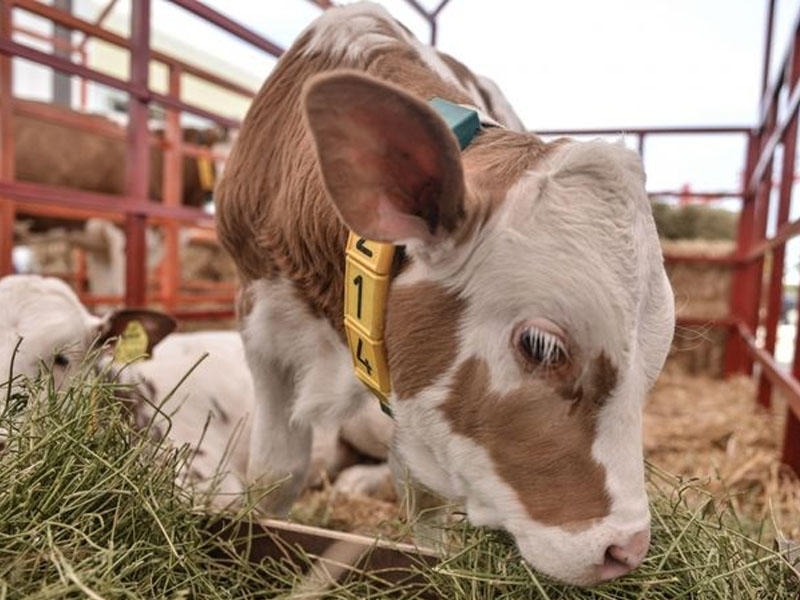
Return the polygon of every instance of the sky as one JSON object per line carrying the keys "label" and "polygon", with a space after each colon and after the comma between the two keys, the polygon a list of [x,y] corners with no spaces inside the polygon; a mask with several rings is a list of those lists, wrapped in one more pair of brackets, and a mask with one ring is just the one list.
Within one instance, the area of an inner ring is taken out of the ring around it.
{"label": "sky", "polygon": [[[690,125],[751,125],[756,123],[761,80],[766,0],[562,0],[558,2],[509,0],[451,0],[439,18],[439,48],[457,57],[475,71],[495,79],[530,130],[607,127],[624,133],[626,127]],[[650,190],[676,188],[687,182],[695,189],[716,190],[738,188],[745,148],[743,135],[649,138],[644,150]],[[210,0],[211,5],[285,47],[320,11],[303,0],[256,2],[241,0]],[[244,70],[266,75],[273,62],[250,49],[235,49],[236,41],[218,45],[226,59]],[[775,32],[775,66],[782,58],[788,35],[800,5],[800,0],[778,0]],[[402,0],[380,1],[421,39],[429,39],[428,24]],[[163,11],[165,21],[173,21],[181,11],[165,1],[155,1],[154,12]],[[197,30],[197,37],[210,41],[214,32]],[[439,0],[427,0],[430,8]]]}
{"label": "sky", "polygon": [[[758,118],[767,0],[480,0],[451,0],[439,16],[438,47],[499,84],[529,129],[536,130],[606,127],[622,134],[630,127],[697,125],[754,125]],[[695,190],[731,190],[739,188],[745,149],[744,136],[664,136],[647,138],[644,157],[649,190],[676,189],[687,183]],[[200,20],[165,0],[152,0],[154,30],[178,39],[186,47],[186,59],[192,61],[192,47],[214,56],[230,76],[257,89],[275,63],[275,59]],[[321,11],[306,0],[206,0],[208,4],[285,48]],[[800,0],[776,0],[772,76],[785,55],[788,39],[800,7]],[[402,0],[377,0],[422,39],[427,40],[430,33],[427,23]],[[130,0],[120,0],[109,24],[125,33]],[[76,12],[89,19],[97,14],[100,0],[74,0]],[[419,0],[423,5],[434,7],[440,0]],[[800,199],[793,212],[800,218]],[[625,142],[636,145],[629,135]]]}

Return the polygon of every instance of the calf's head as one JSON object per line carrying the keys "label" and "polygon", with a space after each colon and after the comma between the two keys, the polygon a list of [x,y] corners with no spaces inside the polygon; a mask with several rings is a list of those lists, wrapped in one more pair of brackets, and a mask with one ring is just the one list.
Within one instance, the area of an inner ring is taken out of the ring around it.
{"label": "calf's head", "polygon": [[33,275],[11,275],[0,280],[0,384],[17,375],[34,376],[43,361],[50,369],[59,382],[82,358],[101,326],[103,320],[90,314],[80,302],[73,290],[61,280]]}
{"label": "calf's head", "polygon": [[473,524],[504,528],[513,535],[525,559],[539,570],[569,583],[590,584],[623,574],[641,563],[649,543],[649,511],[644,485],[640,414],[645,394],[663,365],[674,327],[673,303],[644,186],[644,176],[639,157],[619,144],[563,141],[545,144],[533,136],[496,129],[483,130],[463,153],[445,123],[423,102],[390,85],[352,72],[336,72],[316,77],[306,88],[305,110],[325,185],[345,224],[361,236],[405,246],[408,263],[393,283],[388,303],[386,339],[393,389],[391,401],[396,420],[395,449],[415,479],[437,492],[462,502]]}
{"label": "calf's head", "polygon": [[144,310],[117,310],[100,319],[89,313],[69,286],[59,279],[34,275],[13,275],[0,279],[0,386],[17,375],[35,376],[41,365],[52,371],[57,384],[82,363],[93,342],[100,344],[111,338],[125,337],[125,330],[130,323],[135,322],[146,332],[146,345],[142,350],[148,355],[155,345],[176,327],[172,318],[157,312]]}

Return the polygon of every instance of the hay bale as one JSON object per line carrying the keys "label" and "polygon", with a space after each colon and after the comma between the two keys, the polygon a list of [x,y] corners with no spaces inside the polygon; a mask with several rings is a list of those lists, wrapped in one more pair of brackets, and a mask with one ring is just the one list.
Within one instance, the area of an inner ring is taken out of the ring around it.
{"label": "hay bale", "polygon": [[[681,318],[710,319],[726,317],[729,313],[733,268],[718,264],[706,264],[690,262],[667,262],[665,267],[675,295],[676,317]],[[725,347],[728,333],[725,329],[706,326],[678,326],[669,358],[670,363],[680,365],[687,373],[720,376],[722,372]],[[679,256],[698,255],[714,258],[728,256],[734,252],[735,244],[728,240],[661,240],[661,245],[665,255]]]}
{"label": "hay bale", "polygon": [[738,214],[727,210],[696,204],[676,206],[654,201],[652,204],[653,214],[659,236],[664,239],[693,239],[716,240],[730,240],[734,238],[738,221]]}

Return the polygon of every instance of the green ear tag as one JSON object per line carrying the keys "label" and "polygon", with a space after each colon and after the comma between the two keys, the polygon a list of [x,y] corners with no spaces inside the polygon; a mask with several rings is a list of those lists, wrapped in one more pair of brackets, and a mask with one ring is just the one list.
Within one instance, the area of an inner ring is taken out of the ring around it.
{"label": "green ear tag", "polygon": [[429,105],[444,119],[458,140],[461,150],[467,147],[474,137],[480,128],[480,119],[476,111],[450,102],[438,97],[435,97],[429,100]]}
{"label": "green ear tag", "polygon": [[135,320],[129,322],[118,339],[113,354],[115,363],[128,363],[146,357],[148,345],[148,337],[146,331],[141,322]]}

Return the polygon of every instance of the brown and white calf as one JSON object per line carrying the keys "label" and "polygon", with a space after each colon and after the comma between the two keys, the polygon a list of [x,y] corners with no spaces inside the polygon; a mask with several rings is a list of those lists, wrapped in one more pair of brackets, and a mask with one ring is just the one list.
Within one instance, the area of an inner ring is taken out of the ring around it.
{"label": "brown and white calf", "polygon": [[343,324],[344,251],[348,231],[405,249],[389,290],[385,335],[392,389],[389,400],[396,421],[392,450],[415,482],[462,504],[473,524],[504,528],[512,534],[526,560],[541,571],[568,582],[590,584],[629,572],[642,561],[648,547],[650,515],[645,491],[640,414],[645,395],[663,365],[674,327],[673,302],[644,186],[645,178],[639,157],[619,143],[561,141],[546,143],[535,136],[501,127],[484,127],[463,152],[443,119],[426,102],[434,97],[487,110],[481,99],[439,54],[418,42],[377,5],[361,3],[327,11],[304,32],[281,59],[252,104],[217,191],[219,232],[242,274],[243,339],[256,390],[249,468],[250,478],[287,479],[270,508],[286,511],[301,484],[308,462],[312,422],[348,414],[360,402],[376,402],[354,376]]}

